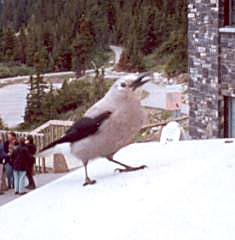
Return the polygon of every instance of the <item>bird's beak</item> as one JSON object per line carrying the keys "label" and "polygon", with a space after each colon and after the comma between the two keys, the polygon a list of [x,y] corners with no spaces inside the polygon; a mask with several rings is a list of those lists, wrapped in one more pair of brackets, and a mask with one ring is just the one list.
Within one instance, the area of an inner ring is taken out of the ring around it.
{"label": "bird's beak", "polygon": [[154,73],[150,72],[146,72],[144,73],[143,73],[134,81],[130,84],[130,86],[132,89],[134,91],[141,86],[146,83],[150,80],[149,78],[145,80],[143,80],[145,77],[150,76]]}

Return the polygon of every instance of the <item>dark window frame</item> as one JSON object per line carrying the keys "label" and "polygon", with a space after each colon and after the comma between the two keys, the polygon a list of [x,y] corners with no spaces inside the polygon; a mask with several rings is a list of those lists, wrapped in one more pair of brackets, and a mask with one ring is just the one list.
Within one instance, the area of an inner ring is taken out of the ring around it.
{"label": "dark window frame", "polygon": [[235,104],[235,97],[224,96],[224,137],[227,138],[234,138],[234,123],[235,115],[233,111]]}
{"label": "dark window frame", "polygon": [[234,3],[231,1],[235,1],[233,0],[224,0],[224,26],[235,26],[235,19],[233,19],[232,15],[235,14],[235,10],[232,4]]}
{"label": "dark window frame", "polygon": [[227,138],[229,137],[229,97],[225,96],[224,97],[224,137]]}

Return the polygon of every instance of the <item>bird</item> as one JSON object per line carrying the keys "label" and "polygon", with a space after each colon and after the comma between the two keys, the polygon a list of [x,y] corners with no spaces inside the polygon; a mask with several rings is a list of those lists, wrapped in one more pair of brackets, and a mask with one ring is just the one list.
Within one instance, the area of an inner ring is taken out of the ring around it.
{"label": "bird", "polygon": [[136,90],[144,84],[150,81],[151,72],[146,72],[138,75],[135,79],[123,78],[118,79],[111,87],[108,91],[105,96],[88,109],[80,120],[70,127],[61,138],[48,145],[39,152],[39,155],[50,154],[56,153],[61,146],[66,145],[74,156],[82,161],[85,171],[85,179],[84,186],[94,184],[97,182],[89,178],[87,166],[90,160],[100,157],[103,157],[110,161],[123,167],[115,169],[120,172],[127,172],[140,170],[145,168],[147,166],[144,165],[133,167],[118,161],[113,158],[114,154],[122,148],[130,144],[134,135],[141,129],[147,118],[147,114],[141,105],[141,100]]}

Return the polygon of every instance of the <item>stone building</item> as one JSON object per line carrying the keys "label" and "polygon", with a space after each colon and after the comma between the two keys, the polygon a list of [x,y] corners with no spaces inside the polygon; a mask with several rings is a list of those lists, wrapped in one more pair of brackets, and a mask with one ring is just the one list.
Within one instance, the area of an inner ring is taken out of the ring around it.
{"label": "stone building", "polygon": [[194,138],[206,138],[229,137],[235,137],[235,0],[188,0],[188,43],[189,65],[190,81],[189,85],[190,105],[190,135]]}

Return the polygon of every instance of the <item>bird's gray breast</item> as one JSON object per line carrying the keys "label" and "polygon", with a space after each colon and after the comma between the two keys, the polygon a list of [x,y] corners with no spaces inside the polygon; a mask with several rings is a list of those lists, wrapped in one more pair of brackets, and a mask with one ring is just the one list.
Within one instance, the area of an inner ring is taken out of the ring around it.
{"label": "bird's gray breast", "polygon": [[[72,144],[72,151],[74,155],[81,159],[86,160],[95,158],[101,156],[106,156],[110,154],[114,153],[126,145],[130,143],[133,136],[135,134],[139,131],[143,124],[145,118],[145,114],[138,101],[135,101],[126,103],[122,106],[116,107],[116,109],[112,109],[112,114],[108,119],[103,122],[96,134],[90,136],[82,140]],[[102,111],[111,109],[104,109],[102,106]],[[98,111],[96,107],[96,112]]]}

